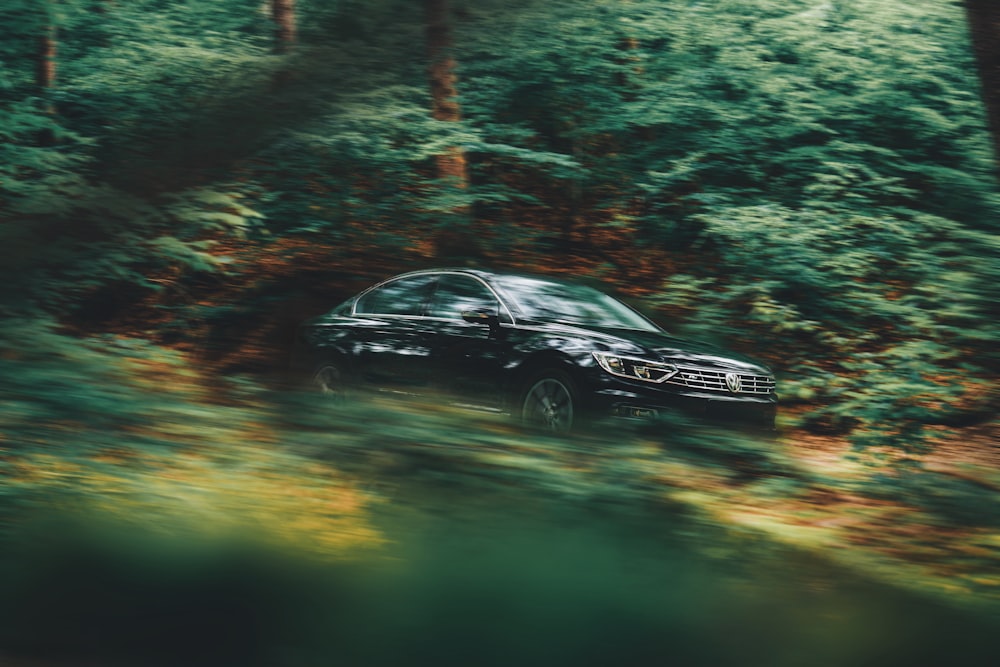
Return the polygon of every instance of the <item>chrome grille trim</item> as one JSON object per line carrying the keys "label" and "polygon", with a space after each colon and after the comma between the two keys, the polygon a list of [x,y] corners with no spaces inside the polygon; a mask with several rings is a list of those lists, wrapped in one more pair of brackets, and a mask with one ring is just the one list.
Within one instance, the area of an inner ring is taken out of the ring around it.
{"label": "chrome grille trim", "polygon": [[[664,383],[683,386],[688,388],[731,393],[726,385],[726,375],[732,371],[681,366],[677,366],[678,372]],[[772,376],[736,372],[740,380],[740,394],[769,394],[775,392],[775,380]]]}

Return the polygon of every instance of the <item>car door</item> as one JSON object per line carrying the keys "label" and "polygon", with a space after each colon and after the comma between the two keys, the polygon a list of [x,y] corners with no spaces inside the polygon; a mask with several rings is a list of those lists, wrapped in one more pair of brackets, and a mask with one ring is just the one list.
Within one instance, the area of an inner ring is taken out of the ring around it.
{"label": "car door", "polygon": [[436,274],[420,274],[399,278],[380,285],[361,295],[355,304],[353,315],[357,324],[355,344],[355,352],[360,380],[373,387],[408,391],[420,390],[428,381],[427,365],[430,352],[423,321],[423,314],[437,278]]}
{"label": "car door", "polygon": [[[428,329],[430,384],[459,402],[498,407],[501,403],[500,385],[503,362],[507,354],[506,328],[512,321],[506,309],[483,281],[469,274],[453,273],[442,273],[437,283],[427,311],[426,325]],[[480,322],[471,323],[462,318],[464,313],[478,313],[484,316]]]}

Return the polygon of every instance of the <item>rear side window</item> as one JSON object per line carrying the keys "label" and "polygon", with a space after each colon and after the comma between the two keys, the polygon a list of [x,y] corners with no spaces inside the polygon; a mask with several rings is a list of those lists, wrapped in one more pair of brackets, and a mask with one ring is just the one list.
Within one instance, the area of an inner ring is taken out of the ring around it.
{"label": "rear side window", "polygon": [[359,298],[355,307],[355,314],[380,314],[418,316],[423,315],[423,311],[433,285],[436,279],[436,275],[420,275],[392,281],[369,291]]}

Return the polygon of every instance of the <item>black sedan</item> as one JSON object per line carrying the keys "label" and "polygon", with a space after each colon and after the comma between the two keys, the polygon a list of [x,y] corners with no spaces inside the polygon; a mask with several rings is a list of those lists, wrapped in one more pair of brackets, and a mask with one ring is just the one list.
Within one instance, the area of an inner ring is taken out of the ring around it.
{"label": "black sedan", "polygon": [[321,390],[337,397],[359,386],[421,394],[434,392],[448,401],[511,413],[525,422],[555,431],[566,431],[590,417],[650,418],[674,407],[718,418],[734,417],[773,427],[777,399],[774,376],[768,367],[751,359],[701,343],[677,339],[623,303],[591,287],[548,278],[457,268],[419,271],[396,276],[367,289],[326,314],[304,323],[299,334],[300,354]]}

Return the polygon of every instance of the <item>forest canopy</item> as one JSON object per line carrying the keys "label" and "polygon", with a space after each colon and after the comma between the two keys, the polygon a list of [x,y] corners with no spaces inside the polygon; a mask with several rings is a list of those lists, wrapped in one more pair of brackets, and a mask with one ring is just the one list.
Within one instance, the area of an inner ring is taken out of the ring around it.
{"label": "forest canopy", "polygon": [[[997,370],[998,201],[993,156],[961,3],[935,0],[545,0],[273,0],[8,0],[0,27],[0,235],[3,305],[19,322],[4,345],[17,350],[26,327],[69,351],[93,334],[120,333],[205,352],[223,367],[260,369],[261,358],[280,365],[293,321],[332,306],[355,284],[413,267],[465,263],[590,275],[637,298],[670,330],[711,338],[767,356],[779,371],[783,401],[810,429],[852,433],[858,444],[913,445],[927,424],[962,425],[996,408],[987,378]],[[12,357],[3,356],[6,373],[25,373]]]}

